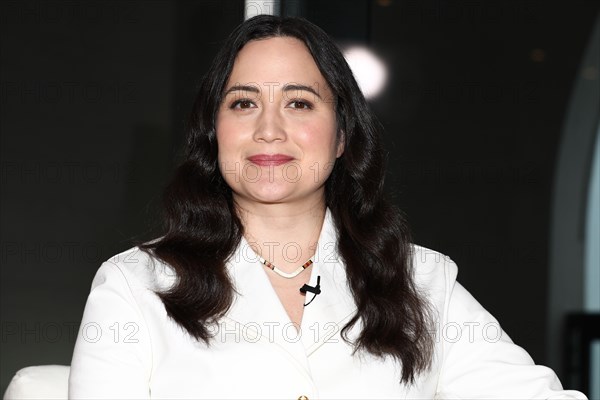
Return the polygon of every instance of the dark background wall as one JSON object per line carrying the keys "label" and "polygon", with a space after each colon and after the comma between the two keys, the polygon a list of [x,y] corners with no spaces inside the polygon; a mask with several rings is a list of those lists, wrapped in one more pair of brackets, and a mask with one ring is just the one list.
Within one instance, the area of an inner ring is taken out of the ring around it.
{"label": "dark background wall", "polygon": [[[144,237],[157,220],[155,212],[162,188],[172,170],[183,135],[183,121],[190,108],[197,83],[226,34],[243,19],[243,1],[1,1],[1,37],[1,284],[0,390],[4,390],[17,368],[40,364],[69,364],[79,321],[93,275],[103,260],[129,247],[133,237]],[[383,94],[371,103],[385,127],[389,161],[388,186],[396,202],[406,211],[418,243],[446,253],[460,265],[459,280],[496,316],[513,339],[528,350],[538,363],[545,363],[546,317],[551,189],[563,118],[580,59],[600,3],[593,1],[488,1],[474,2],[366,0],[360,1],[289,1],[290,8],[317,23],[343,43],[369,44],[388,64],[391,76]]]}
{"label": "dark background wall", "polygon": [[1,298],[0,377],[3,392],[15,371],[23,366],[45,364],[69,364],[80,318],[94,272],[105,258],[129,247],[129,238],[145,229],[144,210],[157,196],[171,163],[174,45],[174,5],[168,2],[105,2],[1,1],[1,178],[2,189],[1,226]]}

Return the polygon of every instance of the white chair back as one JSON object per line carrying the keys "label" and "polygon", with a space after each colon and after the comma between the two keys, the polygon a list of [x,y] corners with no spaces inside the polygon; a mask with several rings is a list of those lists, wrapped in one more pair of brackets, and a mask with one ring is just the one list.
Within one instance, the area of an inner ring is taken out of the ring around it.
{"label": "white chair back", "polygon": [[18,371],[12,379],[8,386],[3,398],[5,400],[16,400],[59,399],[63,400],[68,399],[68,382],[70,370],[70,366],[56,365],[43,365],[26,367]]}

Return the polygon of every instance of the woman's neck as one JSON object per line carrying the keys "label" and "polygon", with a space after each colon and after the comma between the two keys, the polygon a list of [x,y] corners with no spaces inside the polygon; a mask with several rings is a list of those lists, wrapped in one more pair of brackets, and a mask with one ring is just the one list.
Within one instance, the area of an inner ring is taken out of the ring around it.
{"label": "woman's neck", "polygon": [[244,207],[236,203],[238,211],[244,227],[244,236],[257,254],[275,265],[283,271],[290,272],[295,270],[313,256],[316,250],[316,245],[320,235],[325,215],[325,204],[323,200],[302,208],[285,204],[254,204],[250,207]]}

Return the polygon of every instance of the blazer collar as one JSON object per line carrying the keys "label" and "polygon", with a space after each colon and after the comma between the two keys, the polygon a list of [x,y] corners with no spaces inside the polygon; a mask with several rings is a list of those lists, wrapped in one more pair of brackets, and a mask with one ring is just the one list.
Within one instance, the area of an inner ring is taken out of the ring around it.
{"label": "blazer collar", "polygon": [[[315,286],[320,275],[321,292],[310,305],[305,307],[300,332],[296,331],[269,280],[263,265],[259,263],[258,258],[244,238],[227,264],[229,273],[237,293],[236,298],[224,320],[246,327],[246,333],[250,330],[273,343],[279,344],[298,357],[305,359],[339,331],[347,320],[353,316],[356,310],[353,298],[347,284],[345,268],[337,250],[337,231],[329,209],[327,209],[322,229],[319,237],[317,251],[313,259],[313,265],[309,285]],[[309,292],[307,302],[313,297]]]}

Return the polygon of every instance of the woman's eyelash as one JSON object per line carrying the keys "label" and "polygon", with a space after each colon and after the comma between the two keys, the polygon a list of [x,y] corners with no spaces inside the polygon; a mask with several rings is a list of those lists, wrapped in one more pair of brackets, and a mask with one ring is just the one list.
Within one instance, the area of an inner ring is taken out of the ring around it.
{"label": "woman's eyelash", "polygon": [[[304,109],[313,109],[313,105],[311,102],[304,100],[300,99],[291,100],[289,104],[291,105],[295,103],[304,105]],[[298,107],[293,107],[296,108]]]}
{"label": "woman's eyelash", "polygon": [[[309,101],[301,99],[296,99],[289,102],[288,105],[297,105],[291,108],[300,109],[312,109],[314,108],[313,104]],[[230,104],[229,109],[233,109],[237,108],[245,103],[248,107],[245,108],[250,108],[255,105],[251,99],[237,99]],[[302,105],[299,107],[297,106]]]}
{"label": "woman's eyelash", "polygon": [[232,102],[229,107],[232,109],[236,108],[243,103],[246,103],[251,106],[255,104],[249,99],[239,99]]}

